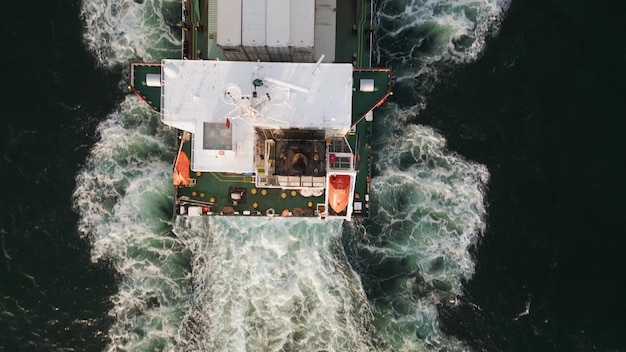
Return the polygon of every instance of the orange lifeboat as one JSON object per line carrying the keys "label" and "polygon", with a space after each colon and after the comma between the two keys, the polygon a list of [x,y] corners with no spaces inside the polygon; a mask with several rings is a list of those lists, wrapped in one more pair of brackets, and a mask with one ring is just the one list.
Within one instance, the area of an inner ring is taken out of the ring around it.
{"label": "orange lifeboat", "polygon": [[176,186],[185,186],[189,184],[190,174],[190,161],[188,157],[184,151],[180,151],[176,159],[175,166],[173,172],[173,184]]}
{"label": "orange lifeboat", "polygon": [[329,188],[329,204],[331,208],[337,213],[343,212],[346,208],[348,204],[349,199],[350,183],[351,179],[350,175],[333,175],[330,177]]}

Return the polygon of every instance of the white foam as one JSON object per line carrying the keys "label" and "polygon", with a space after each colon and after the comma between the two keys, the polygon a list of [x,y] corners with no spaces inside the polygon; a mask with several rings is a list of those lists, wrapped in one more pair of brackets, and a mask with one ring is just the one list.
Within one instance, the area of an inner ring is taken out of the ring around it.
{"label": "white foam", "polygon": [[445,139],[431,128],[417,125],[406,125],[400,114],[411,114],[405,109],[387,117],[402,127],[402,132],[388,137],[377,158],[380,175],[373,179],[372,188],[374,207],[373,219],[381,233],[373,234],[377,240],[363,246],[376,257],[403,259],[405,273],[395,278],[397,286],[394,290],[386,293],[397,296],[390,299],[403,308],[392,314],[387,308],[372,304],[376,319],[376,325],[382,328],[383,337],[391,341],[392,350],[407,351],[432,347],[462,350],[467,347],[454,338],[447,336],[440,330],[436,305],[443,300],[452,299],[462,294],[462,280],[471,278],[475,265],[469,250],[479,239],[485,227],[486,210],[484,196],[489,177],[486,166],[466,160],[459,155],[447,150]]}
{"label": "white foam", "polygon": [[166,131],[151,126],[159,126],[158,117],[134,97],[129,95],[117,111],[111,114],[98,128],[101,139],[92,149],[85,166],[76,177],[75,207],[79,213],[79,231],[90,239],[92,260],[110,260],[121,276],[119,291],[112,297],[113,307],[109,313],[117,319],[109,331],[110,343],[108,350],[151,350],[159,346],[172,346],[175,342],[180,321],[187,308],[187,292],[185,263],[188,259],[182,254],[183,246],[170,233],[170,225],[167,221],[171,215],[171,165],[169,160],[174,154],[174,146],[165,144],[166,138],[174,138]]}
{"label": "white foam", "polygon": [[373,349],[369,336],[371,317],[360,282],[348,264],[340,244],[341,222],[335,221],[321,222],[307,219],[207,218],[201,219],[188,219],[186,224],[178,224],[177,231],[186,241],[193,254],[194,308],[188,313],[185,350],[235,351],[262,350],[268,351],[301,350],[361,351]]}
{"label": "white foam", "polygon": [[147,61],[158,61],[166,57],[181,57],[179,52],[181,47],[180,30],[173,26],[179,21],[181,8],[180,1],[174,0],[147,0],[141,3],[130,0],[84,0],[82,4],[81,15],[85,28],[83,36],[86,45],[103,66],[126,65],[132,60]]}
{"label": "white foam", "polygon": [[380,11],[377,15],[379,44],[377,56],[384,64],[394,68],[394,79],[398,82],[424,76],[429,80],[435,80],[438,73],[433,64],[441,62],[463,63],[473,61],[484,51],[486,36],[497,33],[500,23],[510,4],[510,0],[486,0],[482,1],[468,0],[414,0],[406,4],[400,4],[398,0],[388,0],[380,2]]}
{"label": "white foam", "polygon": [[[400,133],[387,139],[390,145],[378,154],[380,176],[373,179],[373,200],[378,210],[374,220],[380,227],[387,244],[369,243],[366,250],[391,258],[405,258],[424,283],[411,276],[402,279],[392,297],[393,306],[377,305],[378,297],[366,298],[358,277],[349,267],[340,243],[341,223],[295,219],[219,218],[201,217],[174,225],[183,242],[171,236],[171,161],[174,155],[173,136],[153,124],[155,116],[137,99],[130,97],[98,127],[102,139],[94,147],[76,182],[75,205],[80,215],[79,230],[92,241],[92,260],[109,259],[121,276],[119,291],[112,299],[115,322],[109,332],[109,350],[199,350],[222,351],[269,350],[371,350],[377,348],[396,351],[431,349],[465,350],[465,345],[441,333],[436,306],[441,300],[460,295],[462,279],[471,277],[475,266],[467,249],[478,240],[485,223],[484,189],[489,177],[486,168],[445,150],[445,138],[424,126],[404,126],[408,116],[415,116],[418,106],[387,117]],[[494,33],[509,3],[502,1],[440,0],[412,1],[400,11],[390,11],[396,1],[382,1],[378,36],[387,41],[408,42],[408,47],[378,48],[392,66],[399,82],[418,76],[436,82],[435,62],[465,63],[476,59],[484,49],[486,35]],[[91,0],[81,3],[86,45],[105,67],[138,59],[150,61],[175,56],[181,42],[169,25],[179,18],[163,16],[164,9],[180,7],[180,1],[147,0],[143,5],[132,1]],[[422,38],[405,35],[416,28],[426,34]],[[432,41],[429,52],[419,51],[425,40]],[[418,285],[429,286],[426,294],[416,295]],[[464,37],[470,38],[466,47],[453,44]],[[185,257],[185,247],[191,251],[192,258]],[[185,270],[191,261],[192,273]],[[393,20],[394,28],[386,27]]]}
{"label": "white foam", "polygon": [[409,351],[470,351],[470,349],[457,339],[453,337],[444,335],[441,331],[439,324],[437,308],[436,307],[437,299],[429,296],[409,300],[408,297],[398,297],[397,301],[410,301],[410,305],[407,305],[407,309],[400,312],[390,309],[384,310],[376,309],[375,313],[380,334],[385,338],[385,344],[379,350],[396,352]]}

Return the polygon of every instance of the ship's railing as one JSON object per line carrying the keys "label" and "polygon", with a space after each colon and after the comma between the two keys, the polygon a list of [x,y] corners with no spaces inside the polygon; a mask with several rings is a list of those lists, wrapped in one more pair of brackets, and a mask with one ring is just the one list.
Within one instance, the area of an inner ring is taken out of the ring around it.
{"label": "ship's railing", "polygon": [[354,170],[354,153],[349,143],[345,137],[339,137],[327,140],[327,170]]}
{"label": "ship's railing", "polygon": [[353,170],[353,160],[354,158],[352,154],[344,154],[342,155],[337,155],[333,158],[329,156],[329,161],[328,170]]}
{"label": "ship's railing", "polygon": [[348,141],[347,140],[344,135],[344,137],[329,138],[328,143],[328,153],[336,153],[343,154],[341,153],[351,154],[353,153],[350,146]]}
{"label": "ship's railing", "polygon": [[[275,141],[270,139],[265,139],[265,147],[263,161],[263,171],[259,170],[258,174],[263,174],[270,175],[274,174],[274,159],[272,151],[275,146]],[[259,155],[259,159],[261,159],[260,157]]]}
{"label": "ship's railing", "polygon": [[305,188],[318,189],[325,189],[325,176],[294,176],[272,175],[257,175],[255,185],[260,188],[271,188],[294,189],[301,189]]}

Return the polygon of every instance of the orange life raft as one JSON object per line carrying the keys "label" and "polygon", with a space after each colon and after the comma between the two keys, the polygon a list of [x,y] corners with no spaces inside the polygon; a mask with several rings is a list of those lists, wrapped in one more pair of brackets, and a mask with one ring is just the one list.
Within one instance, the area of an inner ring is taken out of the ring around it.
{"label": "orange life raft", "polygon": [[189,184],[190,174],[190,161],[188,157],[184,151],[180,151],[176,159],[175,166],[173,172],[173,184],[176,186],[185,186]]}
{"label": "orange life raft", "polygon": [[350,183],[351,180],[350,175],[333,175],[330,177],[329,188],[329,204],[331,208],[337,213],[341,213],[345,210],[348,204],[349,199]]}

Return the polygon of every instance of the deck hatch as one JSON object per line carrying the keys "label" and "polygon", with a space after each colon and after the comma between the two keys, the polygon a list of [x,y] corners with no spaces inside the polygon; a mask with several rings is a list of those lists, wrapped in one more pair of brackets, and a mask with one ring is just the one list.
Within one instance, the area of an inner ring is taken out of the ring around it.
{"label": "deck hatch", "polygon": [[204,122],[203,127],[204,127],[203,136],[203,150],[232,150],[232,129],[227,124],[223,123],[218,123]]}

